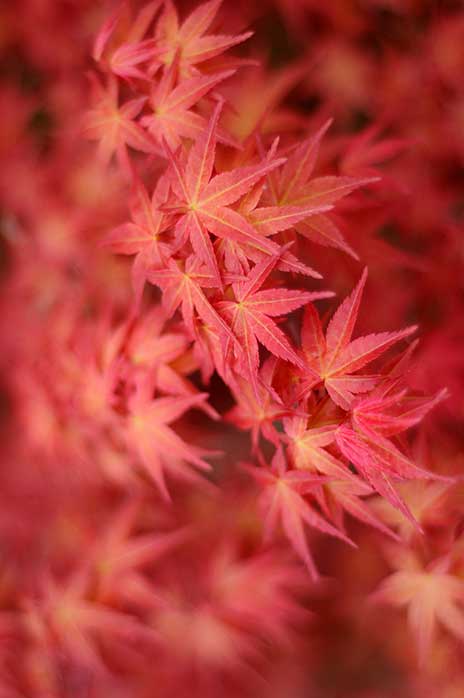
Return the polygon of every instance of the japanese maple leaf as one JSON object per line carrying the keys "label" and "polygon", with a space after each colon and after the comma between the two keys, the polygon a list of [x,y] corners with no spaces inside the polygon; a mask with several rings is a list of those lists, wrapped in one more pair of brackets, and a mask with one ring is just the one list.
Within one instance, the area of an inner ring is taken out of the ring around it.
{"label": "japanese maple leaf", "polygon": [[371,390],[377,382],[377,377],[372,375],[357,375],[357,371],[373,361],[398,341],[409,336],[416,330],[416,326],[411,326],[397,332],[385,332],[372,334],[352,340],[352,335],[359,310],[363,290],[367,276],[365,269],[358,284],[350,296],[346,298],[336,311],[329,323],[324,337],[319,316],[312,305],[307,305],[302,330],[302,348],[310,376],[303,383],[301,395],[305,395],[313,387],[322,381],[333,401],[345,410],[349,410],[356,395]]}
{"label": "japanese maple leaf", "polygon": [[232,384],[233,378],[231,375],[231,369],[225,355],[224,351],[227,341],[224,341],[224,333],[216,329],[213,325],[202,323],[198,325],[193,348],[193,352],[201,372],[203,384],[208,384],[215,370],[227,385]]}
{"label": "japanese maple leaf", "polygon": [[284,130],[307,128],[307,116],[302,117],[281,106],[286,102],[287,95],[308,75],[308,62],[306,56],[301,60],[293,62],[277,70],[261,62],[251,66],[225,88],[225,95],[228,101],[234,105],[234,110],[229,110],[224,117],[227,130],[244,143],[255,138],[255,134],[261,131],[265,133],[274,133]]}
{"label": "japanese maple leaf", "polygon": [[162,235],[169,226],[170,221],[169,216],[162,213],[159,207],[165,202],[165,180],[160,178],[151,198],[151,200],[143,184],[138,177],[133,175],[133,190],[130,204],[130,208],[132,221],[118,226],[106,237],[103,243],[116,253],[135,256],[132,269],[132,279],[135,298],[135,308],[139,308],[144,286],[150,269],[161,267],[170,255],[170,246],[167,240],[162,242]]}
{"label": "japanese maple leaf", "polygon": [[206,685],[211,689],[210,696],[224,696],[223,673],[231,670],[250,676],[249,662],[261,658],[261,649],[267,649],[259,640],[264,637],[271,642],[281,644],[289,641],[293,624],[301,614],[301,606],[297,601],[297,594],[304,582],[302,570],[289,557],[275,550],[244,556],[235,540],[221,539],[221,533],[216,530],[216,535],[208,545],[192,549],[192,559],[187,568],[180,566],[171,573],[165,607],[157,616],[156,621],[170,654],[179,666],[178,658],[192,666],[203,675],[207,674]]}
{"label": "japanese maple leaf", "polygon": [[162,0],[154,0],[143,7],[133,19],[128,14],[128,3],[122,2],[103,24],[95,39],[93,50],[93,59],[119,77],[146,79],[146,74],[139,68],[140,64],[152,61],[157,52],[157,42],[153,39],[142,40],[162,3]]}
{"label": "japanese maple leaf", "polygon": [[[110,332],[109,317],[100,316],[98,324],[80,322],[79,332],[72,342],[68,336],[67,342],[59,345],[61,350],[54,360],[55,367],[60,367],[61,377],[66,377],[66,381],[56,381],[55,390],[59,399],[67,403],[69,412],[78,424],[81,432],[87,431],[95,436],[103,426],[114,428],[116,416],[112,408],[115,402],[115,392],[120,376],[121,361],[120,354],[120,340],[116,333]],[[82,370],[86,375],[86,380],[82,382]],[[55,335],[55,343],[59,340]]]}
{"label": "japanese maple leaf", "polygon": [[[318,212],[328,210],[332,206],[277,206],[271,207],[259,205],[265,186],[265,180],[258,181],[242,199],[236,209],[256,231],[265,237],[269,237],[290,229],[299,221]],[[262,261],[267,254],[243,242],[238,243],[229,238],[224,238],[217,241],[215,245],[216,254],[222,261],[225,268],[231,272],[244,273],[250,272],[250,260],[256,263]],[[287,249],[283,250],[276,268],[281,270],[305,275],[317,278],[322,278],[320,274],[303,263]],[[264,159],[270,161],[274,158],[277,146],[277,138]]]}
{"label": "japanese maple leaf", "polygon": [[141,97],[131,100],[120,107],[118,97],[118,84],[115,78],[109,77],[107,89],[95,80],[94,85],[97,96],[97,106],[87,113],[84,125],[84,133],[89,139],[99,141],[98,148],[98,155],[106,165],[115,154],[123,169],[126,173],[131,174],[128,159],[127,146],[145,153],[153,153],[156,149],[156,145],[152,138],[139,124],[134,121],[143,108],[147,98]]}
{"label": "japanese maple leaf", "polygon": [[389,138],[377,140],[382,131],[382,124],[374,124],[349,140],[349,145],[341,161],[340,165],[341,169],[345,174],[361,176],[378,176],[380,172],[375,166],[394,157],[405,149],[408,143],[407,140],[398,138]]}
{"label": "japanese maple leaf", "polygon": [[140,317],[132,328],[126,344],[125,350],[130,362],[135,369],[139,367],[144,370],[151,371],[158,366],[172,363],[186,352],[189,342],[185,332],[179,327],[166,327],[167,321],[166,315],[161,306],[156,305]]}
{"label": "japanese maple leaf", "polygon": [[445,388],[433,397],[415,397],[407,395],[406,389],[398,389],[396,381],[379,386],[367,396],[357,398],[353,404],[352,411],[352,423],[357,430],[368,438],[370,437],[375,441],[377,437],[387,437],[396,435],[416,425],[438,404],[448,396],[448,392]]}
{"label": "japanese maple leaf", "polygon": [[[129,359],[133,372],[141,371],[154,377],[154,383],[157,390],[168,395],[189,396],[198,395],[199,391],[185,375],[192,372],[196,367],[191,365],[191,361],[185,361],[190,343],[186,332],[179,327],[167,328],[166,324],[167,318],[161,306],[156,306],[148,312],[145,313],[133,327],[124,350]],[[218,419],[218,414],[208,403],[204,402],[197,406],[213,419]]]}
{"label": "japanese maple leaf", "polygon": [[235,300],[227,300],[216,302],[216,307],[222,316],[226,318],[234,333],[239,339],[239,346],[235,348],[240,373],[250,379],[258,396],[257,378],[259,362],[258,341],[262,344],[274,355],[292,363],[301,368],[304,365],[285,335],[271,318],[286,315],[312,300],[331,296],[332,292],[312,292],[279,288],[260,290],[262,286],[278,261],[279,255],[264,260],[256,265],[244,281],[233,284]]}
{"label": "japanese maple leaf", "polygon": [[248,32],[235,36],[211,34],[206,34],[214,20],[223,0],[211,0],[194,9],[184,21],[180,23],[176,8],[172,0],[165,0],[163,13],[158,21],[155,33],[157,52],[152,65],[152,71],[156,71],[160,64],[169,65],[178,57],[181,76],[190,76],[198,73],[198,65],[222,53],[252,36],[252,32]]}
{"label": "japanese maple leaf", "polygon": [[446,391],[430,399],[412,399],[411,409],[404,409],[402,405],[405,400],[404,390],[399,393],[389,392],[389,388],[379,387],[371,396],[355,401],[351,417],[352,430],[345,424],[338,428],[336,432],[337,443],[345,456],[349,458],[366,480],[395,507],[408,518],[413,525],[417,524],[409,508],[394,487],[392,483],[398,480],[426,479],[450,480],[445,477],[436,475],[416,465],[400,450],[390,438],[417,424],[432,407],[444,397]]}
{"label": "japanese maple leaf", "polygon": [[[416,480],[402,483],[397,486],[398,490],[414,517],[422,528],[429,524],[440,526],[445,521],[444,512],[448,503],[447,495],[451,487],[451,483],[425,481],[421,480]],[[392,506],[388,501],[380,497],[376,497],[370,502],[372,510],[378,515],[380,519],[398,531],[402,540],[408,542],[417,532],[417,527],[412,525],[410,521],[404,517],[400,511]]]}
{"label": "japanese maple leaf", "polygon": [[[275,206],[281,207],[286,206],[331,206],[356,189],[371,182],[376,181],[376,178],[359,178],[344,176],[322,176],[311,179],[317,159],[321,140],[330,125],[330,120],[315,134],[297,146],[289,156],[283,168],[269,177],[271,200]],[[295,228],[303,236],[320,244],[338,248],[357,258],[356,253],[349,247],[332,218],[323,213],[318,213],[296,223]]]}
{"label": "japanese maple leaf", "polygon": [[129,404],[129,413],[124,422],[124,438],[129,451],[134,454],[142,466],[158,487],[162,496],[166,499],[170,499],[165,480],[165,470],[185,479],[192,479],[193,473],[189,473],[184,464],[186,462],[204,471],[210,470],[210,465],[199,456],[200,451],[196,447],[186,444],[169,425],[191,408],[196,406],[206,399],[207,393],[186,397],[164,397],[151,399],[146,383],[136,391]]}
{"label": "japanese maple leaf", "polygon": [[336,441],[342,453],[356,468],[359,474],[381,495],[394,507],[400,511],[417,529],[421,530],[411,511],[394,486],[395,482],[403,480],[422,479],[435,479],[448,480],[414,464],[392,441],[376,433],[367,435],[353,431],[348,425],[344,424],[336,430]]}
{"label": "japanese maple leaf", "polygon": [[151,606],[156,603],[156,593],[141,573],[141,569],[151,564],[185,541],[188,535],[185,529],[166,532],[156,532],[132,535],[140,505],[138,499],[129,499],[112,517],[105,529],[99,537],[89,554],[89,562],[97,577],[96,596],[99,602],[112,603],[116,600],[120,602],[139,603]]}
{"label": "japanese maple leaf", "polygon": [[464,581],[450,572],[451,562],[449,555],[435,560],[425,568],[412,551],[402,551],[391,555],[398,570],[382,582],[379,588],[373,595],[373,600],[401,607],[406,607],[408,612],[408,622],[417,644],[419,659],[422,665],[426,662],[436,631],[438,623],[462,642],[464,639]]}
{"label": "japanese maple leaf", "polygon": [[296,416],[284,419],[285,440],[288,444],[288,451],[291,461],[297,470],[305,470],[325,475],[335,479],[344,480],[356,480],[346,465],[325,449],[335,442],[335,437],[338,424],[329,424],[321,426],[308,426],[308,418]]}
{"label": "japanese maple leaf", "polygon": [[[175,80],[178,67],[174,64],[163,73],[160,80],[154,84],[150,95],[149,104],[154,113],[143,117],[140,122],[160,145],[164,140],[171,149],[177,148],[181,143],[181,138],[189,138],[194,140],[205,130],[207,123],[204,117],[191,110],[199,101],[218,84],[234,74],[235,70],[225,71],[217,74],[195,77],[183,80],[175,87]],[[230,144],[232,140],[220,132],[219,139]]]}
{"label": "japanese maple leaf", "polygon": [[[397,535],[383,523],[382,517],[377,516],[375,510],[371,507],[373,489],[365,482],[353,475],[350,479],[332,479],[323,485],[320,491],[314,494],[323,512],[340,530],[345,531],[344,517],[348,514],[365,524],[374,528],[393,539],[399,540]],[[365,500],[366,496],[370,499]]]}
{"label": "japanese maple leaf", "polygon": [[196,257],[192,255],[183,263],[170,258],[165,269],[152,270],[148,275],[150,282],[160,287],[163,291],[162,302],[167,318],[171,318],[177,308],[181,308],[182,315],[187,329],[193,338],[196,336],[195,317],[195,311],[204,323],[212,326],[218,331],[222,342],[229,338],[233,339],[233,335],[231,330],[209,301],[202,289],[216,287],[216,279]]}
{"label": "japanese maple leaf", "polygon": [[239,625],[244,624],[247,629],[258,633],[265,632],[267,638],[271,637],[275,640],[288,640],[288,621],[297,621],[302,609],[291,592],[308,583],[300,567],[284,556],[279,555],[274,551],[254,554],[250,557],[244,558],[238,554],[237,545],[228,541],[218,549],[207,570],[213,597],[229,619],[236,619]]}
{"label": "japanese maple leaf", "polygon": [[[263,206],[259,204],[267,187],[264,181],[257,183],[241,201],[239,209],[247,219],[265,235],[269,236],[292,228],[300,221],[318,213],[324,212],[334,208],[329,204],[312,204],[300,206],[287,205],[283,202],[273,206]],[[279,139],[276,137],[267,156],[263,153],[264,158],[273,159],[277,150]],[[276,171],[268,177],[272,180],[278,176]],[[260,152],[262,148],[260,143]]]}
{"label": "japanese maple leaf", "polygon": [[217,124],[222,105],[218,104],[207,128],[199,137],[189,153],[186,163],[182,164],[177,155],[169,153],[172,167],[172,185],[176,198],[176,208],[181,214],[176,226],[176,232],[179,239],[183,240],[188,236],[195,252],[199,259],[206,264],[208,269],[216,278],[217,286],[221,287],[222,283],[211,239],[210,233],[221,238],[226,238],[248,245],[268,254],[274,254],[280,249],[277,245],[260,234],[237,212],[229,206],[252,188],[254,184],[270,171],[281,164],[283,160],[279,159],[242,167],[212,177],[217,139],[216,134]]}
{"label": "japanese maple leaf", "polygon": [[285,534],[297,554],[305,563],[311,576],[317,580],[318,574],[305,537],[304,529],[305,525],[349,542],[345,535],[324,519],[311,505],[305,496],[321,487],[327,479],[308,473],[288,469],[282,449],[278,448],[275,453],[270,466],[258,467],[247,465],[246,468],[263,488],[260,498],[260,505],[265,516],[264,525],[264,532],[265,538],[271,537],[280,519]]}
{"label": "japanese maple leaf", "polygon": [[[309,217],[331,209],[332,205],[319,205],[289,206],[284,204],[275,206],[262,206],[260,203],[265,186],[265,182],[259,182],[242,198],[237,211],[262,235],[268,237],[276,235],[295,227],[297,223]],[[278,268],[283,270],[302,274],[316,278],[321,278],[320,274],[313,269],[305,265],[286,249],[279,261]],[[225,265],[231,270],[238,270],[240,264],[245,266],[237,250],[239,246],[228,239],[225,243],[231,246],[230,253],[225,255]],[[265,255],[253,248],[244,250],[242,245],[242,251],[246,252],[245,257],[257,262],[261,260]],[[277,138],[266,158],[272,161],[277,145]],[[233,258],[237,258],[238,264],[233,262]]]}
{"label": "japanese maple leaf", "polygon": [[236,401],[234,406],[223,418],[241,429],[250,430],[253,449],[257,450],[261,435],[277,447],[280,442],[280,436],[274,423],[291,414],[292,410],[285,406],[276,392],[272,388],[273,375],[276,364],[276,358],[271,356],[267,358],[259,372],[257,389],[259,394],[259,400],[256,396],[252,386],[249,381],[239,376],[235,377],[229,384]]}
{"label": "japanese maple leaf", "polygon": [[154,629],[150,628],[135,616],[102,603],[89,599],[89,580],[88,569],[78,568],[66,582],[59,584],[49,575],[40,581],[43,589],[42,598],[33,602],[26,600],[24,614],[28,622],[25,627],[31,628],[31,632],[42,632],[41,640],[50,643],[57,642],[69,658],[79,665],[91,670],[97,674],[105,673],[104,661],[101,656],[99,646],[102,639],[113,638],[121,643],[137,640],[157,645],[159,641],[158,635]]}

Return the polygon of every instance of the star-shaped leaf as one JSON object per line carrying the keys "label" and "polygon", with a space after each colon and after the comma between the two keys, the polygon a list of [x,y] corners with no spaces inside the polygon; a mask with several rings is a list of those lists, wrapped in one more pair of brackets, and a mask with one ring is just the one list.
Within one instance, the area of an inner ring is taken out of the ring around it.
{"label": "star-shaped leaf", "polygon": [[437,559],[425,568],[412,552],[392,556],[396,561],[397,571],[384,580],[372,598],[376,601],[407,608],[409,625],[415,637],[420,661],[422,666],[426,661],[439,624],[460,641],[464,641],[464,581],[451,572],[450,555]]}
{"label": "star-shaped leaf", "polygon": [[197,406],[206,399],[207,394],[202,394],[186,397],[164,397],[153,399],[149,398],[145,385],[143,390],[138,390],[131,400],[129,406],[130,412],[125,421],[124,436],[128,448],[136,457],[149,476],[153,479],[163,497],[169,500],[169,495],[165,481],[165,471],[171,472],[185,479],[192,479],[192,475],[185,466],[185,462],[195,466],[201,470],[206,471],[210,469],[210,465],[200,457],[199,449],[184,442],[169,425],[191,408]]}
{"label": "star-shaped leaf", "polygon": [[313,474],[288,469],[282,449],[280,447],[275,453],[270,466],[257,467],[248,465],[246,468],[263,488],[260,498],[260,504],[265,517],[264,524],[265,537],[269,538],[273,533],[280,519],[285,534],[297,554],[305,563],[311,576],[316,579],[318,574],[306,540],[304,529],[305,525],[341,539],[346,542],[350,542],[348,538],[320,515],[305,496],[321,487],[325,479]]}
{"label": "star-shaped leaf", "polygon": [[177,154],[168,153],[172,168],[172,185],[176,200],[176,208],[181,214],[176,227],[177,235],[180,241],[189,238],[194,251],[198,257],[215,277],[217,286],[221,288],[222,282],[210,234],[250,246],[264,253],[274,254],[280,249],[277,245],[258,233],[239,213],[230,206],[253,187],[255,183],[284,161],[280,159],[268,160],[258,164],[241,167],[212,177],[214,165],[217,138],[216,134],[221,105],[220,103],[214,113],[207,128],[199,137],[190,151],[186,162],[182,163]]}
{"label": "star-shaped leaf", "polygon": [[164,11],[158,22],[155,33],[157,52],[152,65],[152,71],[156,71],[160,64],[169,65],[178,57],[180,74],[187,77],[198,73],[198,66],[208,60],[221,54],[233,46],[243,42],[251,36],[253,32],[248,32],[235,36],[212,34],[206,33],[213,22],[223,0],[211,0],[196,7],[181,24],[173,0],[165,0]]}
{"label": "star-shaped leaf", "polygon": [[87,115],[84,125],[84,133],[89,139],[99,141],[98,150],[99,157],[106,164],[116,155],[124,171],[130,175],[131,171],[128,160],[127,147],[146,153],[153,153],[156,149],[156,144],[152,138],[135,120],[143,108],[146,102],[146,97],[139,97],[129,101],[120,106],[118,96],[118,84],[115,78],[110,77],[106,89],[98,81],[94,80],[94,89],[97,99],[97,104]]}
{"label": "star-shaped leaf", "polygon": [[352,340],[352,336],[359,309],[367,274],[365,270],[358,284],[350,296],[345,299],[334,314],[324,335],[319,317],[314,307],[309,304],[306,308],[302,331],[302,349],[306,360],[309,377],[304,381],[300,395],[305,395],[316,385],[322,381],[333,401],[345,410],[349,410],[356,395],[370,390],[376,385],[377,375],[356,375],[357,371],[373,361],[397,342],[411,335],[416,330],[416,326],[411,326],[397,332],[385,332],[369,335]]}
{"label": "star-shaped leaf", "polygon": [[[174,149],[180,145],[182,138],[189,138],[193,140],[200,136],[207,126],[205,118],[192,109],[209,91],[221,82],[234,74],[233,70],[211,75],[195,77],[183,80],[175,86],[175,78],[178,68],[174,64],[164,72],[160,80],[153,86],[149,101],[153,114],[143,116],[140,122],[160,145],[165,141],[169,148]],[[231,143],[231,139],[224,134],[219,134],[218,138],[223,141]]]}
{"label": "star-shaped leaf", "polygon": [[233,284],[234,300],[219,301],[216,306],[222,316],[226,318],[234,333],[239,339],[239,345],[236,349],[238,371],[251,380],[258,397],[257,378],[259,361],[258,341],[266,347],[273,355],[290,362],[301,368],[303,365],[301,360],[285,335],[271,318],[287,314],[312,300],[332,296],[331,292],[313,292],[276,288],[260,290],[269,275],[277,263],[280,255],[276,255],[257,264],[250,273],[245,281]]}

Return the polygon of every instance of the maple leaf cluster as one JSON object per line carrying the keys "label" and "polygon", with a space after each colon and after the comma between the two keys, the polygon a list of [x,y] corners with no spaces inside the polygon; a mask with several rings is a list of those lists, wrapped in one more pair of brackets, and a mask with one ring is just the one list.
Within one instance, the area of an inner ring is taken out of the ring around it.
{"label": "maple leaf cluster", "polygon": [[158,696],[366,698],[457,696],[463,691],[464,579],[462,508],[462,427],[464,412],[462,332],[462,193],[456,183],[462,158],[462,57],[456,47],[464,27],[463,13],[450,8],[429,15],[415,3],[321,3],[315,0],[268,0],[257,4],[211,0],[199,4],[172,0],[112,3],[105,12],[90,2],[20,0],[17,7],[0,8],[1,79],[5,106],[1,115],[0,221],[2,236],[2,429],[0,538],[4,562],[0,575],[0,694],[10,698],[86,696]]}

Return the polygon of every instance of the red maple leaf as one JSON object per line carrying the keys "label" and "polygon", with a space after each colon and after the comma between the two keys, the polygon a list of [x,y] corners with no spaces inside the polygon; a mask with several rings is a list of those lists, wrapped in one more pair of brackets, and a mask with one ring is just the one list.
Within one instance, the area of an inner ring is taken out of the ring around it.
{"label": "red maple leaf", "polygon": [[170,218],[160,210],[160,206],[166,201],[165,180],[160,178],[151,198],[151,200],[143,184],[137,176],[133,173],[133,190],[130,205],[132,221],[119,225],[104,239],[103,244],[119,254],[136,255],[132,266],[132,276],[135,299],[135,308],[139,308],[144,286],[149,270],[161,267],[166,259],[170,256],[171,248],[169,242],[163,234],[170,226]]}
{"label": "red maple leaf", "polygon": [[270,171],[282,164],[283,159],[266,160],[261,163],[238,168],[212,177],[217,139],[216,134],[217,124],[222,105],[218,104],[207,128],[199,137],[190,151],[186,162],[182,163],[178,155],[168,152],[172,168],[172,186],[176,199],[175,210],[180,211],[181,215],[176,226],[176,234],[180,241],[190,239],[194,252],[214,276],[218,287],[223,286],[210,234],[250,246],[263,253],[275,254],[280,247],[258,233],[241,215],[230,206],[253,187],[262,178]]}
{"label": "red maple leaf", "polygon": [[[327,206],[331,207],[338,201],[356,189],[377,180],[377,178],[360,178],[345,176],[323,176],[312,178],[319,150],[320,141],[332,122],[328,120],[317,133],[296,146],[290,154],[284,167],[278,172],[269,177],[271,202],[277,206],[287,206],[308,207]],[[303,236],[322,245],[338,248],[357,258],[356,253],[349,247],[332,218],[324,213],[320,213],[306,218],[296,223],[295,228]]]}
{"label": "red maple leaf", "polygon": [[375,432],[366,435],[353,430],[348,425],[341,425],[336,432],[336,442],[344,456],[355,466],[359,474],[381,495],[406,516],[415,527],[420,530],[420,527],[407,505],[394,486],[397,481],[416,479],[446,479],[416,465],[390,440]]}
{"label": "red maple leaf", "polygon": [[95,107],[87,113],[84,125],[84,133],[89,139],[98,141],[98,154],[104,164],[108,163],[115,154],[124,172],[128,174],[132,173],[128,160],[127,147],[146,153],[153,153],[156,149],[156,144],[152,138],[135,120],[143,108],[147,100],[147,97],[138,97],[119,106],[118,91],[118,84],[115,78],[110,75],[106,89],[95,78],[93,85],[97,103]]}
{"label": "red maple leaf", "polygon": [[358,284],[350,296],[345,299],[334,314],[328,325],[325,337],[323,332],[319,316],[312,304],[306,307],[302,329],[302,350],[310,376],[304,381],[300,395],[306,395],[313,387],[322,382],[334,402],[345,410],[349,410],[356,395],[371,390],[377,382],[377,375],[358,375],[357,371],[373,361],[398,341],[411,335],[416,330],[416,326],[411,326],[397,332],[385,332],[372,334],[352,340],[352,336],[359,309],[363,290],[367,276],[367,270],[365,270]]}
{"label": "red maple leaf", "polygon": [[167,318],[171,318],[177,308],[181,307],[182,317],[193,340],[197,335],[195,311],[204,323],[213,327],[217,330],[223,344],[228,338],[234,340],[231,329],[221,317],[205,295],[203,288],[214,288],[216,284],[216,279],[194,255],[190,255],[185,261],[170,259],[164,269],[156,269],[148,273],[148,278],[150,282],[158,286],[163,290],[162,303],[166,311]]}
{"label": "red maple leaf", "polygon": [[164,10],[157,24],[155,34],[157,53],[152,64],[151,73],[155,72],[160,64],[169,65],[178,57],[180,74],[188,77],[199,73],[197,66],[222,53],[252,36],[252,32],[248,32],[235,36],[212,34],[206,34],[214,20],[223,0],[211,0],[194,9],[184,21],[180,24],[177,10],[172,0],[165,0]]}
{"label": "red maple leaf", "polygon": [[223,418],[241,429],[250,430],[253,449],[257,452],[261,435],[277,447],[280,443],[280,436],[274,423],[291,414],[292,410],[285,406],[277,393],[272,387],[273,376],[276,365],[276,357],[270,356],[264,362],[259,372],[257,386],[259,395],[257,399],[252,383],[240,376],[233,376],[229,382],[229,386],[234,396],[236,403]]}
{"label": "red maple leaf", "polygon": [[193,472],[186,468],[185,461],[204,471],[210,470],[210,465],[200,457],[200,450],[184,442],[169,425],[191,408],[197,406],[208,397],[205,393],[187,397],[163,397],[152,399],[149,390],[149,385],[146,380],[133,396],[129,403],[129,414],[124,421],[124,438],[128,448],[158,487],[163,497],[169,501],[170,497],[165,482],[165,471],[169,471],[184,479],[196,479]]}
{"label": "red maple leaf", "polygon": [[385,579],[371,598],[375,601],[401,607],[406,607],[408,611],[408,622],[415,637],[420,662],[423,666],[428,657],[438,624],[460,640],[464,641],[464,583],[460,577],[452,573],[450,555],[437,559],[425,567],[413,552],[399,548],[392,550],[389,556],[398,570]]}
{"label": "red maple leaf", "polygon": [[[196,139],[205,130],[207,123],[204,117],[193,110],[194,106],[209,92],[218,84],[234,74],[234,70],[225,71],[217,74],[194,77],[190,79],[185,79],[175,86],[175,82],[178,65],[174,64],[165,70],[161,78],[152,88],[149,100],[149,104],[153,111],[150,115],[143,116],[140,122],[160,145],[165,140],[169,148],[174,149],[180,145],[182,138]],[[222,142],[233,143],[232,139],[220,131],[219,138]]]}
{"label": "red maple leaf", "polygon": [[154,0],[142,8],[133,19],[130,15],[128,3],[122,2],[103,24],[95,39],[93,50],[93,59],[119,77],[146,79],[146,74],[139,68],[140,64],[152,61],[157,52],[157,45],[154,39],[142,40],[162,3],[162,0]]}
{"label": "red maple leaf", "polygon": [[259,362],[258,341],[262,344],[274,355],[302,368],[305,366],[285,335],[271,318],[285,315],[315,299],[330,297],[332,292],[314,292],[276,288],[260,290],[267,278],[278,262],[280,254],[264,260],[255,266],[244,282],[233,283],[234,300],[219,301],[215,306],[227,320],[239,341],[235,348],[238,369],[240,373],[250,379],[258,396],[257,378]]}
{"label": "red maple leaf", "polygon": [[288,469],[282,449],[278,448],[275,453],[270,466],[258,467],[247,465],[245,467],[263,488],[260,498],[260,503],[264,516],[264,532],[265,538],[271,537],[280,519],[285,534],[297,554],[304,562],[313,578],[317,578],[318,574],[305,537],[304,526],[308,526],[351,543],[346,536],[323,518],[305,497],[310,493],[320,488],[326,479],[313,474]]}

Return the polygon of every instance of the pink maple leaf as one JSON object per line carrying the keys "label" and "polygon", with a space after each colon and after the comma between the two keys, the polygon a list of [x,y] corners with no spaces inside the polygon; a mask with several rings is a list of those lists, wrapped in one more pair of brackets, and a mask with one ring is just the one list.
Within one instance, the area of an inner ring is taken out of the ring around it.
{"label": "pink maple leaf", "polygon": [[437,625],[440,625],[459,640],[464,642],[464,581],[451,572],[451,557],[447,555],[435,560],[424,568],[417,556],[411,551],[398,551],[391,555],[397,571],[385,579],[371,598],[375,601],[407,608],[409,625],[416,641],[419,659],[422,667],[426,661],[436,634]]}
{"label": "pink maple leaf", "polygon": [[[234,74],[233,70],[225,71],[215,74],[203,76],[197,76],[183,80],[175,86],[175,78],[178,67],[174,64],[165,70],[161,78],[152,88],[149,100],[149,105],[154,112],[141,118],[141,123],[161,146],[164,140],[170,149],[176,149],[181,143],[181,138],[197,139],[206,128],[207,122],[202,115],[193,110],[194,106],[209,92],[218,84]],[[232,139],[221,131],[217,137],[224,142],[233,143]]]}
{"label": "pink maple leaf", "polygon": [[124,438],[128,448],[155,483],[166,500],[170,499],[165,480],[165,471],[171,472],[184,479],[192,479],[193,475],[185,466],[185,461],[203,471],[209,471],[211,466],[201,458],[199,449],[185,443],[169,425],[191,408],[197,406],[207,398],[207,394],[201,394],[185,397],[164,397],[151,399],[146,383],[133,396],[129,404],[129,413],[124,423]]}
{"label": "pink maple leaf", "polygon": [[147,97],[138,97],[119,106],[118,91],[118,84],[115,78],[110,77],[106,89],[95,79],[94,86],[97,97],[97,105],[87,113],[84,125],[84,133],[89,139],[98,141],[98,154],[104,164],[108,164],[115,154],[125,174],[131,174],[128,157],[127,147],[146,153],[153,153],[156,149],[156,144],[152,138],[135,120],[143,108],[147,100]]}
{"label": "pink maple leaf", "polygon": [[223,0],[211,0],[202,4],[193,10],[184,21],[180,23],[176,7],[172,0],[165,0],[164,10],[157,24],[155,35],[157,53],[153,60],[151,72],[155,72],[160,64],[171,65],[178,56],[180,74],[184,76],[190,76],[198,73],[197,66],[215,57],[252,36],[252,32],[246,32],[236,36],[217,34],[206,34],[214,20]]}
{"label": "pink maple leaf", "polygon": [[199,137],[190,151],[186,162],[182,163],[177,154],[169,153],[172,169],[172,186],[176,199],[176,208],[181,214],[176,226],[177,237],[181,240],[189,239],[195,253],[215,277],[217,287],[223,286],[210,234],[250,246],[268,254],[275,254],[280,247],[257,232],[237,211],[230,206],[253,187],[255,183],[265,176],[268,172],[281,164],[283,160],[279,159],[242,167],[212,177],[217,139],[216,134],[217,123],[222,105],[218,104],[207,128]]}
{"label": "pink maple leaf", "polygon": [[[330,125],[331,121],[327,121],[317,133],[296,146],[289,156],[282,170],[270,176],[270,198],[274,206],[284,207],[327,207],[332,208],[335,203],[360,187],[373,182],[377,178],[360,178],[345,176],[323,176],[312,178],[319,150],[321,140]],[[296,222],[295,229],[303,236],[322,245],[338,248],[357,258],[356,253],[349,247],[332,218],[322,212],[316,213]]]}
{"label": "pink maple leaf", "polygon": [[326,479],[303,471],[289,470],[283,452],[280,447],[275,453],[270,466],[258,467],[247,465],[246,468],[263,488],[260,498],[260,505],[265,516],[264,525],[264,532],[266,539],[272,535],[280,518],[285,534],[297,554],[304,562],[313,578],[317,578],[318,574],[305,537],[304,526],[308,526],[351,543],[346,536],[323,518],[304,496],[320,488]]}
{"label": "pink maple leaf", "polygon": [[301,368],[305,365],[290,344],[286,336],[271,318],[287,314],[313,300],[332,296],[331,292],[314,292],[276,288],[260,290],[269,275],[278,262],[280,254],[264,260],[255,266],[244,282],[233,283],[234,300],[219,301],[216,306],[219,311],[228,321],[234,333],[241,340],[237,348],[236,344],[237,366],[240,372],[251,380],[257,396],[259,395],[257,384],[257,375],[259,362],[258,341],[262,344],[274,355],[292,363]]}
{"label": "pink maple leaf", "polygon": [[356,395],[371,390],[376,384],[378,378],[374,375],[358,375],[357,371],[373,361],[397,342],[411,335],[416,330],[416,326],[411,326],[397,332],[385,332],[369,335],[352,340],[352,336],[359,309],[363,290],[367,276],[367,270],[365,270],[358,284],[350,296],[345,299],[334,314],[324,335],[318,314],[312,305],[307,305],[302,330],[302,348],[310,376],[303,383],[301,394],[305,395],[313,387],[322,381],[334,403],[349,411]]}

